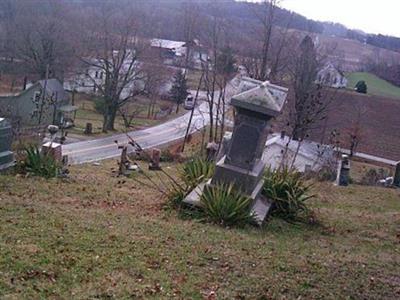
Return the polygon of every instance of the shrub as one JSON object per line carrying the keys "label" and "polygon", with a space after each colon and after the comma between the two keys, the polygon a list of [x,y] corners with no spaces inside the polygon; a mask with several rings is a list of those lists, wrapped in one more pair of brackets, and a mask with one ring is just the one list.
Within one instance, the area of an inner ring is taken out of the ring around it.
{"label": "shrub", "polygon": [[253,223],[255,220],[254,216],[251,211],[252,199],[235,190],[232,185],[218,185],[214,186],[206,185],[201,198],[201,202],[203,210],[207,219],[210,221],[223,226],[242,226],[246,224]]}
{"label": "shrub", "polygon": [[312,170],[305,173],[303,177],[307,180],[314,179],[320,182],[330,182],[335,180],[337,176],[337,171],[336,167],[328,166],[323,166],[322,168],[317,171]]}
{"label": "shrub", "polygon": [[358,81],[355,87],[356,91],[359,93],[367,94],[367,85],[365,81],[361,80],[362,81]]}
{"label": "shrub", "polygon": [[273,201],[273,214],[287,220],[292,220],[305,221],[310,216],[311,212],[306,205],[306,201],[316,196],[309,193],[311,190],[311,185],[307,184],[299,172],[286,169],[272,171],[271,169],[267,169],[264,176],[264,180],[263,195]]}
{"label": "shrub", "polygon": [[17,167],[21,172],[25,174],[38,176],[46,178],[51,178],[55,177],[59,175],[61,170],[61,167],[57,161],[56,161],[50,156],[46,154],[39,151],[38,147],[34,146],[29,146],[25,148],[25,158],[19,162]]}
{"label": "shrub", "polygon": [[361,180],[361,184],[365,185],[369,185],[373,186],[378,185],[379,181],[379,180],[388,178],[389,176],[389,172],[381,168],[377,169],[373,168],[370,168],[362,178]]}
{"label": "shrub", "polygon": [[202,182],[212,177],[215,169],[214,163],[200,158],[195,158],[185,163],[181,173],[181,178],[188,187],[190,189],[192,189]]}
{"label": "shrub", "polygon": [[171,205],[175,208],[180,207],[184,198],[199,184],[204,181],[212,177],[214,171],[214,167],[213,163],[198,158],[186,162],[180,172],[179,177],[179,183],[170,180],[169,186],[169,190],[167,192],[167,197]]}

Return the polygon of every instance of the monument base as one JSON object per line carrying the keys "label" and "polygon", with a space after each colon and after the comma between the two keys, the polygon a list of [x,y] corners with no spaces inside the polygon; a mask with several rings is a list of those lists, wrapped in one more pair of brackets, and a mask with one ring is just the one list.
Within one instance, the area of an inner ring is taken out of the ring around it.
{"label": "monument base", "polygon": [[[267,216],[271,208],[272,203],[261,194],[263,186],[264,181],[260,180],[253,192],[249,196],[253,201],[251,207],[251,211],[254,215],[257,223],[260,226],[263,222]],[[212,185],[211,180],[207,182],[199,184],[196,188],[189,193],[183,201],[185,204],[196,207],[201,207],[201,197],[203,192],[206,185]]]}
{"label": "monument base", "polygon": [[265,164],[261,159],[253,166],[252,170],[248,170],[235,166],[226,163],[226,155],[216,164],[216,170],[211,183],[215,185],[219,183],[228,184],[232,183],[244,193],[250,195],[254,192],[262,179],[263,173],[264,175]]}

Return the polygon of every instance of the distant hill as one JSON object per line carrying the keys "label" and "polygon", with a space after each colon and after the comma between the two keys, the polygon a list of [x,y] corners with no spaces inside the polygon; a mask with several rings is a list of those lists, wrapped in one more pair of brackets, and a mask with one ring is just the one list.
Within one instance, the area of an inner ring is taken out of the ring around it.
{"label": "distant hill", "polygon": [[[315,21],[297,13],[282,8],[278,8],[275,15],[274,21],[276,26],[286,27],[287,26],[291,29],[312,33],[355,40],[379,47],[400,52],[400,38],[388,36],[368,34],[358,30],[351,30],[339,23]],[[255,17],[255,12],[260,10],[260,3],[256,3],[231,0],[191,0],[190,3],[197,5],[196,12],[204,16],[212,16],[217,15],[222,16],[228,20],[233,26],[239,26],[244,33],[251,31],[258,22]],[[151,10],[153,16],[156,17],[152,25],[158,26],[159,35],[166,37],[171,35],[171,30],[180,29],[169,25],[181,23],[181,18],[182,4],[186,0],[170,0],[166,1],[160,0],[147,0],[139,3],[138,10],[145,6]],[[178,39],[182,39],[181,33],[177,30],[172,38]],[[77,1],[96,3],[90,0],[75,0]],[[168,24],[168,26],[163,26],[163,24]],[[118,0],[122,2],[127,0]],[[214,9],[217,5],[218,9]],[[168,23],[163,23],[168,20]]]}
{"label": "distant hill", "polygon": [[348,85],[348,89],[353,89],[358,81],[363,80],[366,82],[368,89],[368,94],[387,97],[396,98],[400,100],[400,88],[395,86],[392,84],[370,73],[362,72],[357,72],[349,74],[348,79],[349,80]]}

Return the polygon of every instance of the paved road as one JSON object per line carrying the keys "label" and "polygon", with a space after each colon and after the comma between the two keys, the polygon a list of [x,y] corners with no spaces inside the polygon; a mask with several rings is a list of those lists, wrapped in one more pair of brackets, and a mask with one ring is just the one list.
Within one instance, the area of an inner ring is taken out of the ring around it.
{"label": "paved road", "polygon": [[[108,137],[93,140],[85,141],[64,145],[62,149],[63,155],[68,155],[69,162],[72,164],[78,164],[92,162],[116,157],[120,155],[121,151],[117,146],[115,141],[121,144],[126,144],[129,138],[124,134],[119,134]],[[190,111],[182,116],[164,123],[147,129],[129,132],[129,136],[135,140],[142,148],[147,149],[170,143],[183,138],[185,134],[190,116]],[[195,109],[191,126],[190,131],[192,133],[201,129],[209,124],[208,105],[207,101],[201,101],[201,104]],[[236,89],[234,84],[230,83],[226,90],[227,99],[235,94]],[[205,99],[206,95],[202,91],[199,95],[199,100]],[[131,146],[127,151],[134,151]]]}

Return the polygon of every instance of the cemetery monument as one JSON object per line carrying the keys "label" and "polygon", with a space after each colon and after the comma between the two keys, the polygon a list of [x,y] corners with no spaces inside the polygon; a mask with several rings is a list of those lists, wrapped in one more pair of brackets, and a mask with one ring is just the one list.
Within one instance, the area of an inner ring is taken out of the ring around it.
{"label": "cemetery monument", "polygon": [[[211,181],[205,184],[233,184],[242,192],[253,199],[252,210],[259,225],[264,220],[269,211],[271,204],[269,200],[264,198],[261,194],[263,186],[263,176],[266,165],[262,158],[269,130],[269,121],[280,114],[286,99],[287,91],[282,98],[282,95],[273,95],[268,87],[269,82],[264,82],[251,89],[232,97],[231,104],[235,109],[236,113],[234,126],[232,136],[225,154],[217,163],[215,173]],[[196,206],[200,205],[201,194],[204,188],[204,183],[189,194],[183,202]]]}

